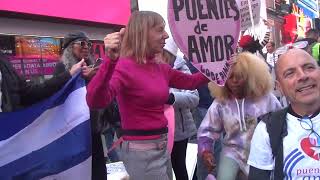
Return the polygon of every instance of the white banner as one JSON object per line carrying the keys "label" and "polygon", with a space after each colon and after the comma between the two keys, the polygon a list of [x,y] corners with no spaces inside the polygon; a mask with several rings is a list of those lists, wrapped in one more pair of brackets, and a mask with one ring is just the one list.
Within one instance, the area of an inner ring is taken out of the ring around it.
{"label": "white banner", "polygon": [[[241,20],[240,21],[240,29],[244,31],[245,30],[246,30],[250,27],[252,27],[252,20],[254,25],[255,25],[259,24],[260,20],[260,16],[261,2],[260,0],[237,0],[238,8],[239,6]],[[250,15],[250,11],[251,9],[251,13]],[[251,16],[252,14],[252,18]]]}

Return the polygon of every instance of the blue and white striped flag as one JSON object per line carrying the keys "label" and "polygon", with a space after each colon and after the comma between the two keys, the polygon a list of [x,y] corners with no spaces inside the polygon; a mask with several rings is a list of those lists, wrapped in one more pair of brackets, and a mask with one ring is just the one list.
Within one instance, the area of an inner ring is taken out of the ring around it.
{"label": "blue and white striped flag", "polygon": [[86,102],[86,89],[84,80],[77,74],[59,91],[56,94],[45,100],[28,108],[16,112],[8,113],[0,113],[0,180],[16,179],[29,180],[41,179],[50,180],[64,180],[68,179],[87,180],[91,180],[91,142],[89,114],[89,109]]}

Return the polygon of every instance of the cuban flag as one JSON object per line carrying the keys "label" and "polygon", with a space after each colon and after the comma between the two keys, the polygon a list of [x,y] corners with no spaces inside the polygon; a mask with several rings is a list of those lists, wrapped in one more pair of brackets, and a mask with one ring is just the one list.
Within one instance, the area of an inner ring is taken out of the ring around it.
{"label": "cuban flag", "polygon": [[86,89],[84,80],[80,77],[80,72],[69,81],[62,89],[49,98],[28,108],[16,112],[8,113],[0,113],[0,180],[7,180],[15,179],[30,180],[41,179],[50,180],[66,180],[70,179],[85,180],[91,180],[91,141],[89,116],[89,109],[86,102]]}

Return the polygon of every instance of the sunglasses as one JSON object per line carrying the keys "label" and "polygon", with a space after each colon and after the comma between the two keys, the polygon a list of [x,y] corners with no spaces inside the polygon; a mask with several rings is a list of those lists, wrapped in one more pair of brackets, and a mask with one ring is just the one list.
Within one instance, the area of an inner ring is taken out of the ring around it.
{"label": "sunglasses", "polygon": [[93,47],[92,46],[92,43],[87,41],[77,41],[72,44],[77,44],[81,46],[82,48],[86,46],[89,48]]}
{"label": "sunglasses", "polygon": [[320,142],[320,136],[314,129],[313,123],[310,117],[306,116],[303,116],[300,120],[299,118],[300,124],[300,126],[304,129],[308,131],[310,131],[310,133],[308,137],[309,137],[310,144],[311,144],[318,147]]}
{"label": "sunglasses", "polygon": [[298,41],[300,42],[291,43],[293,44],[288,44],[279,48],[275,50],[275,54],[278,56],[279,56],[285,53],[290,49],[296,48],[301,49],[303,49],[307,47],[308,46],[308,42],[306,41]]}

